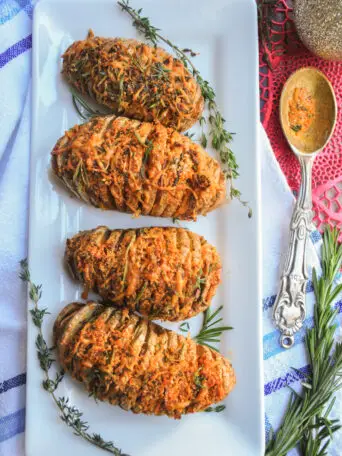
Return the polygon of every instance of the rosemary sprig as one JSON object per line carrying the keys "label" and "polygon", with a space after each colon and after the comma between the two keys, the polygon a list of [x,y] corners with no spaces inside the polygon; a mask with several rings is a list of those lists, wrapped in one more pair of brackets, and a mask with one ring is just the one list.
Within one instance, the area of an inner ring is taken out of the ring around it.
{"label": "rosemary sprig", "polygon": [[95,109],[75,90],[71,86],[70,89],[72,96],[72,101],[75,109],[79,116],[82,121],[87,121],[94,117],[108,115],[109,111]]}
{"label": "rosemary sprig", "polygon": [[221,305],[215,312],[211,313],[210,307],[204,313],[203,322],[202,327],[200,331],[193,339],[198,343],[204,345],[216,351],[220,351],[211,343],[216,343],[220,342],[220,338],[223,332],[234,329],[229,326],[218,326],[223,319],[224,318],[219,318],[215,319],[219,314],[223,308]]}
{"label": "rosemary sprig", "polygon": [[322,274],[319,279],[315,270],[313,270],[313,283],[316,302],[314,309],[314,327],[307,330],[305,342],[307,354],[311,365],[311,373],[302,384],[303,390],[302,395],[292,392],[281,426],[277,433],[270,436],[265,455],[270,456],[284,456],[293,448],[299,444],[301,455],[306,456],[326,456],[328,447],[335,432],[341,428],[340,420],[328,418],[335,402],[334,394],[342,387],[342,343],[338,342],[334,343],[334,337],[337,326],[335,320],[338,310],[332,306],[336,298],[342,291],[342,284],[334,286],[334,281],[340,270],[342,263],[342,245],[338,243],[339,233],[335,228],[331,231],[329,227],[325,232],[323,237],[322,258]]}
{"label": "rosemary sprig", "polygon": [[[142,8],[136,10],[130,6],[129,0],[120,0],[118,3],[122,10],[128,13],[133,20],[133,25],[149,42],[155,46],[161,41],[170,47],[175,54],[182,62],[186,68],[190,70],[200,87],[208,110],[208,115],[206,119],[202,117],[200,124],[207,123],[209,130],[209,135],[211,139],[211,145],[217,152],[220,158],[225,176],[230,184],[230,194],[232,198],[237,198],[244,206],[248,206],[247,202],[241,200],[241,193],[238,189],[234,187],[233,180],[239,176],[238,165],[234,154],[230,147],[233,136],[225,127],[225,120],[219,110],[216,100],[216,94],[209,82],[203,79],[199,71],[194,65],[189,55],[193,57],[197,54],[190,49],[182,49],[160,34],[160,29],[152,25],[149,18],[141,16]],[[207,144],[207,138],[203,132],[201,139],[202,144]],[[251,218],[252,212],[251,207],[247,215]]]}
{"label": "rosemary sprig", "polygon": [[33,322],[37,329],[38,333],[36,339],[37,354],[40,366],[44,373],[44,379],[42,382],[43,389],[49,393],[60,412],[60,419],[64,422],[73,430],[74,434],[84,439],[93,445],[102,449],[116,456],[128,456],[122,454],[121,450],[116,447],[111,441],[105,441],[98,433],[89,433],[89,426],[87,422],[83,420],[83,413],[77,408],[69,403],[69,399],[64,397],[58,397],[55,393],[64,375],[64,371],[56,372],[55,379],[51,379],[49,371],[55,360],[52,355],[53,348],[49,348],[43,336],[42,328],[44,317],[49,314],[46,308],[41,309],[38,304],[42,296],[42,285],[36,285],[31,280],[30,273],[27,260],[25,259],[20,261],[21,271],[19,275],[20,279],[28,285],[29,296],[33,304],[33,309],[30,310]]}
{"label": "rosemary sprig", "polygon": [[188,322],[184,322],[180,324],[179,329],[181,332],[188,333],[190,330],[190,326]]}

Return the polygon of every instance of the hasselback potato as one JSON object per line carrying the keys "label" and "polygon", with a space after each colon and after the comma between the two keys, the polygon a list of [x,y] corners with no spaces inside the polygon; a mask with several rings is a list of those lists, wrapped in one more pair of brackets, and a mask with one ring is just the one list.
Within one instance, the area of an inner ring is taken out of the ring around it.
{"label": "hasselback potato", "polygon": [[100,400],[104,400],[136,413],[167,415],[174,418],[180,418],[182,414],[197,412],[205,409],[210,405],[220,401],[232,390],[236,381],[232,366],[222,355],[204,346],[199,345],[190,339],[163,328],[138,316],[122,310],[115,310],[93,302],[86,304],[72,303],[62,310],[54,325],[54,337],[57,350],[62,367],[76,379],[83,382],[88,392]]}
{"label": "hasselback potato", "polygon": [[204,215],[222,203],[226,196],[226,186],[224,176],[217,161],[212,158],[199,146],[186,137],[157,123],[146,123],[122,117],[97,117],[82,125],[77,125],[68,131],[59,139],[52,152],[52,167],[57,176],[65,183],[67,187],[83,200],[103,209],[114,209],[139,215],[147,215],[167,217],[175,217],[181,219],[196,219],[196,215]]}
{"label": "hasselback potato", "polygon": [[83,94],[89,95],[99,103],[111,109],[113,113],[144,121],[151,121],[158,120],[165,126],[174,128],[179,131],[184,131],[192,126],[198,120],[202,113],[204,103],[200,87],[181,61],[175,58],[164,50],[132,39],[94,37],[91,30],[86,40],[74,42],[66,51],[63,56],[63,73],[68,81]]}
{"label": "hasselback potato", "polygon": [[151,319],[155,318],[163,320],[176,321],[187,319],[203,311],[208,307],[220,281],[221,263],[217,250],[201,236],[182,228],[162,228],[158,227],[120,230],[111,230],[103,225],[93,230],[84,231],[67,240],[65,255],[66,261],[74,276],[84,284],[86,290],[93,290],[101,295],[106,301],[110,301],[117,306],[123,306],[137,311]]}

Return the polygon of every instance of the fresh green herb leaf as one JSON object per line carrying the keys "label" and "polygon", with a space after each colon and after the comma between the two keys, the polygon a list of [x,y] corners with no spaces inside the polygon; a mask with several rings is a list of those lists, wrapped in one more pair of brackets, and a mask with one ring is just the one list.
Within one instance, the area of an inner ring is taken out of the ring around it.
{"label": "fresh green herb leaf", "polygon": [[188,333],[190,330],[190,326],[188,322],[184,322],[179,326],[179,330],[185,333]]}
{"label": "fresh green herb leaf", "polygon": [[99,434],[93,433],[92,434],[88,432],[89,426],[87,422],[83,420],[83,413],[79,411],[77,407],[70,405],[68,398],[62,397],[56,400],[56,404],[59,409],[61,413],[60,417],[68,426],[72,428],[74,434],[86,440],[90,443],[116,456],[128,456],[122,454],[121,450],[120,450],[114,446],[113,442],[109,441],[105,441]]}
{"label": "fresh green herb leaf", "polygon": [[166,83],[169,79],[169,74],[171,70],[166,67],[160,62],[156,62],[153,66],[152,71],[152,77],[154,77],[157,79],[164,80]]}
{"label": "fresh green herb leaf", "polygon": [[203,271],[204,270],[200,269],[199,274],[196,279],[196,282],[194,287],[194,291],[198,290],[202,290],[203,286],[206,282],[206,277],[201,275],[203,275]]}
{"label": "fresh green herb leaf", "polygon": [[72,101],[75,109],[82,121],[88,121],[92,118],[95,117],[108,115],[109,111],[102,111],[95,109],[85,100],[83,96],[70,86],[70,90],[72,95]]}
{"label": "fresh green herb leaf", "polygon": [[147,286],[147,282],[144,282],[144,283],[137,295],[135,300],[135,304],[139,302]]}
{"label": "fresh green herb leaf", "polygon": [[147,139],[145,144],[144,142],[145,147],[146,146],[144,154],[142,161],[142,165],[140,171],[141,177],[144,179],[146,179],[145,168],[147,163],[149,159],[150,154],[153,149],[153,142]]}
{"label": "fresh green herb leaf", "polygon": [[208,143],[206,135],[203,132],[200,139],[200,143],[203,148],[206,148],[207,146],[207,141]]}
{"label": "fresh green herb leaf", "polygon": [[293,131],[297,132],[301,130],[302,128],[302,126],[298,124],[299,125],[290,125],[290,127]]}
{"label": "fresh green herb leaf", "polygon": [[63,380],[64,376],[64,372],[62,369],[61,371],[56,373],[55,380],[47,379],[42,382],[43,388],[50,393],[53,393],[58,387],[59,383]]}
{"label": "fresh green herb leaf", "polygon": [[219,413],[223,411],[224,409],[225,411],[226,406],[224,405],[219,405],[215,407],[213,407],[211,406],[204,410],[204,412],[214,412]]}
{"label": "fresh green herb leaf", "polygon": [[204,313],[203,322],[202,327],[200,331],[194,339],[198,344],[204,345],[218,352],[218,349],[211,344],[220,342],[220,338],[224,332],[234,329],[229,326],[217,326],[222,322],[223,318],[216,318],[222,310],[224,306],[220,306],[215,312],[211,313],[210,307]]}
{"label": "fresh green herb leaf", "polygon": [[200,368],[195,372],[194,377],[194,382],[197,388],[202,389],[204,387],[203,383],[205,379],[205,377],[200,374],[202,368]]}

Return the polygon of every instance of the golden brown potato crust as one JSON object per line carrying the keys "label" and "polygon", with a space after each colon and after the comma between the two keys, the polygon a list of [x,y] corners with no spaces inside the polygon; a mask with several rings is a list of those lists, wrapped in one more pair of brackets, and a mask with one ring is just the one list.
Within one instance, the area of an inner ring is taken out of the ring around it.
{"label": "golden brown potato crust", "polygon": [[63,309],[55,322],[54,331],[55,342],[62,367],[76,379],[83,383],[88,392],[100,400],[104,400],[136,413],[159,415],[167,415],[174,418],[180,418],[182,414],[202,411],[212,404],[223,400],[233,388],[236,382],[234,371],[230,363],[220,354],[204,346],[199,345],[189,338],[176,334],[127,311],[115,310],[93,302],[87,304],[73,303]]}
{"label": "golden brown potato crust", "polygon": [[199,85],[180,61],[159,47],[152,47],[133,39],[95,37],[91,32],[87,39],[74,42],[66,51],[63,56],[63,72],[68,82],[83,94],[89,95],[99,103],[111,109],[113,113],[144,121],[152,121],[157,120],[167,127],[171,127],[179,131],[184,131],[191,127],[201,116],[204,102]]}
{"label": "golden brown potato crust", "polygon": [[155,318],[163,320],[176,321],[187,319],[203,311],[208,307],[220,281],[221,263],[217,250],[201,236],[182,228],[158,228],[160,227],[120,230],[111,230],[103,225],[93,230],[84,231],[67,240],[65,256],[73,275],[83,283],[86,290],[93,290],[112,303],[137,311],[151,319]]}
{"label": "golden brown potato crust", "polygon": [[225,179],[218,162],[212,158],[198,145],[192,142],[189,138],[159,124],[145,123],[122,117],[109,116],[95,118],[82,125],[77,125],[68,131],[59,139],[52,152],[52,166],[54,171],[70,190],[83,200],[97,207],[105,209],[114,209],[139,215],[147,215],[185,219],[196,219],[197,215],[204,215],[224,202],[226,195],[226,186]]}

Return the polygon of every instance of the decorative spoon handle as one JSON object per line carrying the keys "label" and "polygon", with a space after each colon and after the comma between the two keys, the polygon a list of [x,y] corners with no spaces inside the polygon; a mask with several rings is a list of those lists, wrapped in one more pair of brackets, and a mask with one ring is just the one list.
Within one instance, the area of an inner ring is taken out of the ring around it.
{"label": "decorative spoon handle", "polygon": [[311,228],[312,216],[312,197],[311,182],[312,168],[314,156],[297,156],[300,162],[301,168],[301,185],[299,195],[292,215],[290,227],[290,242],[281,279],[280,288],[274,306],[273,317],[275,324],[281,332],[280,341],[281,346],[285,348],[290,348],[294,343],[294,334],[302,327],[306,312],[305,298],[306,286],[308,278],[306,259],[307,240]]}

